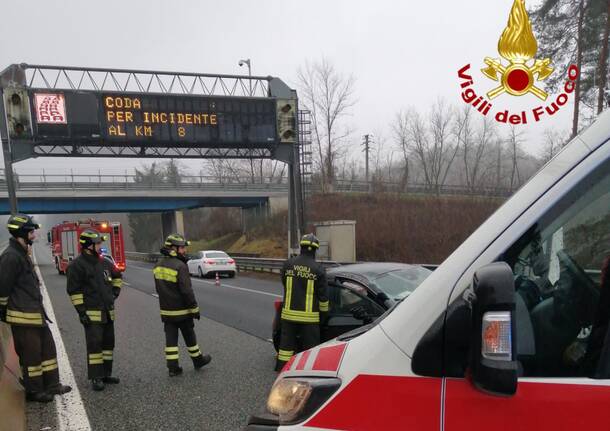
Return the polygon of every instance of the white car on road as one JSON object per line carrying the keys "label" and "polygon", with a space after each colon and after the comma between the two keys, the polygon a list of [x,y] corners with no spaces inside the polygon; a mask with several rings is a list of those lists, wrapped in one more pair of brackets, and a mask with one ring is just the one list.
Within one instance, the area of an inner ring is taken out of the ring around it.
{"label": "white car on road", "polygon": [[209,250],[197,252],[187,263],[190,274],[197,275],[202,278],[209,275],[214,276],[217,272],[219,275],[226,274],[232,278],[236,273],[236,261],[223,251]]}

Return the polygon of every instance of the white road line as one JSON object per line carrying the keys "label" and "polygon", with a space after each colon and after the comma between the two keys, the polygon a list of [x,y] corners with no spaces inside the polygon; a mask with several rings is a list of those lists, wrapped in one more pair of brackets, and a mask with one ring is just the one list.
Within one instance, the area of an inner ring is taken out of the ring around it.
{"label": "white road line", "polygon": [[[220,283],[222,284],[218,287],[221,288],[228,288],[249,292],[264,295],[270,296],[278,298],[282,298],[282,295],[279,295],[252,289],[244,288],[224,283]],[[215,282],[196,279],[194,279],[194,281],[208,284],[213,285],[215,285]]]}
{"label": "white road line", "polygon": [[[254,293],[258,294],[265,295],[277,298],[281,298],[284,296],[271,293],[256,290],[252,289],[244,288],[228,284],[221,282],[221,288],[223,287]],[[197,279],[192,279],[193,281],[210,284],[211,285],[215,285],[215,281],[209,281]],[[153,271],[152,269],[131,264],[130,263],[129,267],[136,268],[143,270]]]}
{"label": "white road line", "polygon": [[159,298],[159,295],[155,293],[151,294],[153,297]]}
{"label": "white road line", "polygon": [[70,363],[62,338],[57,325],[57,321],[54,312],[43,278],[37,263],[34,253],[33,258],[35,265],[35,269],[41,284],[40,288],[43,298],[44,306],[49,318],[55,323],[49,325],[51,331],[56,345],[58,359],[60,380],[62,383],[73,387],[70,393],[55,397],[55,404],[57,412],[57,419],[60,431],[91,431],[91,427]]}

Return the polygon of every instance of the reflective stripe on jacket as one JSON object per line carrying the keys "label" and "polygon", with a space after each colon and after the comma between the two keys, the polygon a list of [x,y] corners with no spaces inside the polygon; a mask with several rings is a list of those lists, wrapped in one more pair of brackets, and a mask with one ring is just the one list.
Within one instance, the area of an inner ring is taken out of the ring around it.
{"label": "reflective stripe on jacket", "polygon": [[323,266],[315,261],[313,257],[306,254],[301,255],[287,260],[284,264],[281,273],[284,290],[284,301],[281,313],[281,318],[292,322],[317,324],[320,320],[320,312],[328,312],[328,289],[326,279],[326,272]]}
{"label": "reflective stripe on jacket", "polygon": [[153,271],[156,290],[159,297],[161,319],[164,321],[179,321],[194,317],[193,314],[199,313],[199,308],[192,287],[187,265],[182,261],[176,257],[171,257],[167,256],[159,260]]}
{"label": "reflective stripe on jacket", "polygon": [[16,326],[46,326],[46,320],[39,280],[36,274],[34,266],[24,247],[15,238],[11,238],[8,246],[0,257],[0,308],[6,309],[6,322]]}
{"label": "reflective stripe on jacket", "polygon": [[108,319],[114,321],[114,302],[113,287],[110,279],[105,270],[104,258],[85,252],[83,252],[69,264],[67,271],[67,291],[72,303],[79,314],[86,314],[92,323],[103,324],[108,323]]}

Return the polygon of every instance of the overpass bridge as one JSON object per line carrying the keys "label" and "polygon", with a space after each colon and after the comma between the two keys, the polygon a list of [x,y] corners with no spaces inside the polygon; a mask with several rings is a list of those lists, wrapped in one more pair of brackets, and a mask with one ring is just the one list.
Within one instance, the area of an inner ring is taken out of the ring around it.
{"label": "overpass bridge", "polygon": [[[38,214],[58,213],[141,212],[164,212],[203,207],[239,207],[243,209],[267,210],[278,206],[286,207],[290,184],[286,177],[226,177],[195,175],[183,175],[172,181],[144,177],[135,173],[115,174],[76,174],[72,173],[50,174],[43,172],[14,175],[21,211]],[[424,184],[409,184],[405,186],[398,183],[382,182],[373,183],[356,180],[339,180],[334,183],[334,191],[341,193],[367,193],[376,192],[507,197],[513,193],[510,189],[489,187],[473,189],[461,186],[444,185],[437,191]],[[3,180],[4,172],[0,168],[0,214],[8,214],[10,210],[6,184]],[[306,190],[311,193],[321,192],[315,184],[308,184]]]}
{"label": "overpass bridge", "polygon": [[[117,175],[51,174],[17,174],[16,179],[16,188],[21,212],[40,214],[65,213],[136,212],[162,212],[205,207],[239,207],[244,209],[267,208],[273,199],[283,200],[287,199],[289,188],[286,178],[273,179],[267,178],[254,182],[249,178],[239,178],[228,181],[219,181],[217,177],[201,176],[183,176],[177,181],[166,181],[146,179],[134,174]],[[8,214],[10,210],[6,183],[0,180],[0,214]],[[0,179],[4,173],[0,171]]]}

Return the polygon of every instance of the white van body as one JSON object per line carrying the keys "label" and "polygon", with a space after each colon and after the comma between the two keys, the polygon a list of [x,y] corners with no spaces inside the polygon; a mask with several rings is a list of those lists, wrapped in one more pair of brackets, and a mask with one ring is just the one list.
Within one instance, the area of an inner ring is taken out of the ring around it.
{"label": "white van body", "polygon": [[[484,223],[430,275],[416,291],[367,332],[343,342],[335,340],[298,355],[286,367],[276,380],[319,377],[340,379],[340,387],[315,411],[295,425],[258,425],[252,420],[246,430],[414,430],[419,431],[536,430],[540,431],[579,430],[610,430],[610,380],[584,377],[519,377],[516,395],[508,396],[493,395],[476,389],[469,378],[429,377],[417,375],[412,371],[412,359],[418,344],[451,303],[462,296],[473,283],[473,276],[478,269],[495,261],[568,193],[594,170],[606,169],[610,160],[610,112],[606,111],[588,128],[572,141]],[[316,367],[317,356],[325,355]],[[610,247],[604,251],[610,256]]]}

